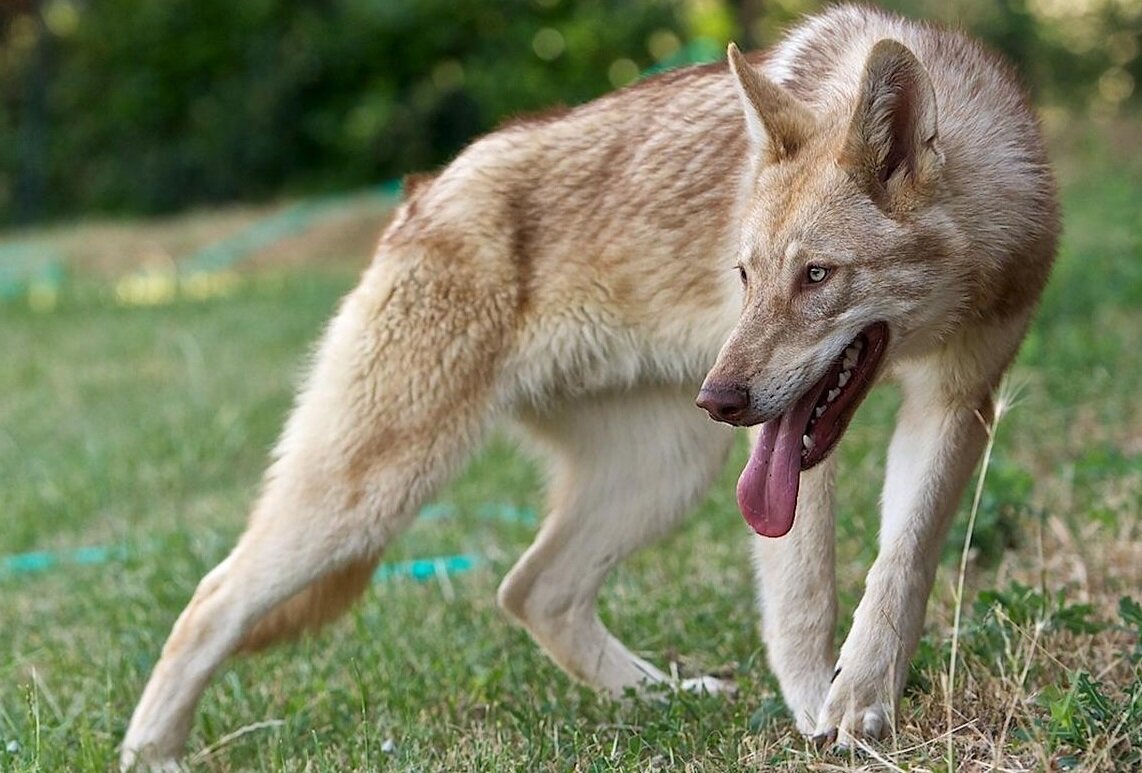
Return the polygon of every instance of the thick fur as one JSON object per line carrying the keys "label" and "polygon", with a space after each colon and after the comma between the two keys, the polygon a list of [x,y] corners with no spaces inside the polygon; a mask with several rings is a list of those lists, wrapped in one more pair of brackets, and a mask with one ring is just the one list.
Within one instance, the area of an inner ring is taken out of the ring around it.
{"label": "thick fur", "polygon": [[[883,320],[892,332],[884,372],[899,382],[905,397],[888,455],[880,552],[838,660],[832,645],[836,613],[833,510],[834,464],[829,460],[803,474],[794,528],[783,539],[755,539],[763,633],[769,658],[798,727],[809,734],[878,737],[887,731],[921,627],[942,538],[984,440],[991,393],[1015,352],[1051,264],[1059,214],[1035,119],[1006,68],[966,38],[865,8],[841,6],[806,21],[767,56],[731,54],[733,75],[724,63],[668,73],[571,111],[509,126],[476,142],[436,177],[417,181],[381,240],[374,260],[327,329],[244,534],[230,556],[204,578],[165,646],[123,740],[122,765],[175,766],[203,689],[227,656],[302,631],[339,613],[363,590],[383,549],[502,419],[516,422],[533,435],[551,467],[550,511],[534,543],[502,582],[498,600],[568,674],[613,694],[669,678],[610,635],[596,615],[596,594],[609,571],[627,555],[668,532],[703,494],[724,461],[732,433],[693,406],[701,382],[746,391],[759,421],[782,413],[866,324]],[[809,292],[800,281],[808,264],[828,264],[829,280]],[[687,685],[714,691],[726,685],[708,677]]]}

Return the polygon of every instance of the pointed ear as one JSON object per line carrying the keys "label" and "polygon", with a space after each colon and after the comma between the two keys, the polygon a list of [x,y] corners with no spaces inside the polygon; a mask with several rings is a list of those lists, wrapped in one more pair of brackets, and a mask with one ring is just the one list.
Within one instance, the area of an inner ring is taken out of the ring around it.
{"label": "pointed ear", "polygon": [[748,63],[734,43],[730,43],[727,51],[729,63],[744,110],[748,133],[755,152],[759,152],[771,162],[792,158],[815,128],[815,118],[808,108],[783,89],[762,75]]}
{"label": "pointed ear", "polygon": [[888,210],[904,205],[903,197],[922,195],[939,177],[944,157],[938,146],[937,107],[934,90],[927,71],[911,51],[899,42],[885,39],[878,42],[873,48],[866,62],[858,101],[849,127],[841,160],[878,205]]}

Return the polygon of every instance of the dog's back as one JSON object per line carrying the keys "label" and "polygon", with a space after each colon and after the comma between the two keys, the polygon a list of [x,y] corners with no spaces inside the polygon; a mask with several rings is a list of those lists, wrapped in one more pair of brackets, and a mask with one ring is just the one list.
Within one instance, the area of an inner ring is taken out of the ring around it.
{"label": "dog's back", "polygon": [[[664,73],[575,109],[517,121],[473,144],[408,203],[380,244],[379,254],[401,241],[445,233],[458,253],[499,264],[511,258],[510,280],[520,285],[520,310],[549,310],[605,303],[626,327],[661,327],[660,304],[698,310],[738,303],[720,270],[736,249],[741,212],[734,205],[749,195],[741,186],[748,155],[736,96],[721,63]],[[1048,166],[1038,124],[1015,75],[1003,61],[963,34],[910,21],[864,6],[841,5],[806,20],[771,51],[750,56],[769,77],[804,102],[841,136],[853,112],[865,60],[877,40],[896,39],[913,51],[929,73],[939,107],[940,142],[945,158],[943,197],[965,240],[961,250],[984,266],[1001,264],[1015,254],[1052,255],[1058,226],[1055,185]],[[1038,295],[1050,265],[1049,258],[1027,262],[1019,287],[982,286],[977,290],[1001,303],[1025,302]]]}

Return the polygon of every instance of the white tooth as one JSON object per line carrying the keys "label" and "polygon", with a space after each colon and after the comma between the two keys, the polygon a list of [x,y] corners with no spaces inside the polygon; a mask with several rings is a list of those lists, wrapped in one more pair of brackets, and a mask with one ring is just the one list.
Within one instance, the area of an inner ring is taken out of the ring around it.
{"label": "white tooth", "polygon": [[814,416],[819,419],[824,413],[826,409],[826,405],[821,405],[816,408]]}
{"label": "white tooth", "polygon": [[803,447],[806,451],[812,451],[815,445],[814,441],[807,435],[803,435],[802,439]]}
{"label": "white tooth", "polygon": [[827,399],[828,402],[833,402],[840,393],[840,389],[833,389],[828,392]]}
{"label": "white tooth", "polygon": [[851,370],[857,364],[859,357],[859,350],[851,346],[846,349],[843,361],[843,365],[846,370]]}
{"label": "white tooth", "polygon": [[838,386],[843,388],[847,383],[850,377],[850,373],[847,369],[839,374],[838,379]]}

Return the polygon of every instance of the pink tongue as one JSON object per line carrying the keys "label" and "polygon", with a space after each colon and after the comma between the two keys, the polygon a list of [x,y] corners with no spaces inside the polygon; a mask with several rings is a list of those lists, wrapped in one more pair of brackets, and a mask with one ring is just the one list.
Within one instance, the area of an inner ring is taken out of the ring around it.
{"label": "pink tongue", "polygon": [[792,528],[798,494],[803,433],[821,390],[816,385],[785,414],[765,424],[737,484],[737,496],[739,507],[745,519],[758,534],[769,537],[782,537]]}

